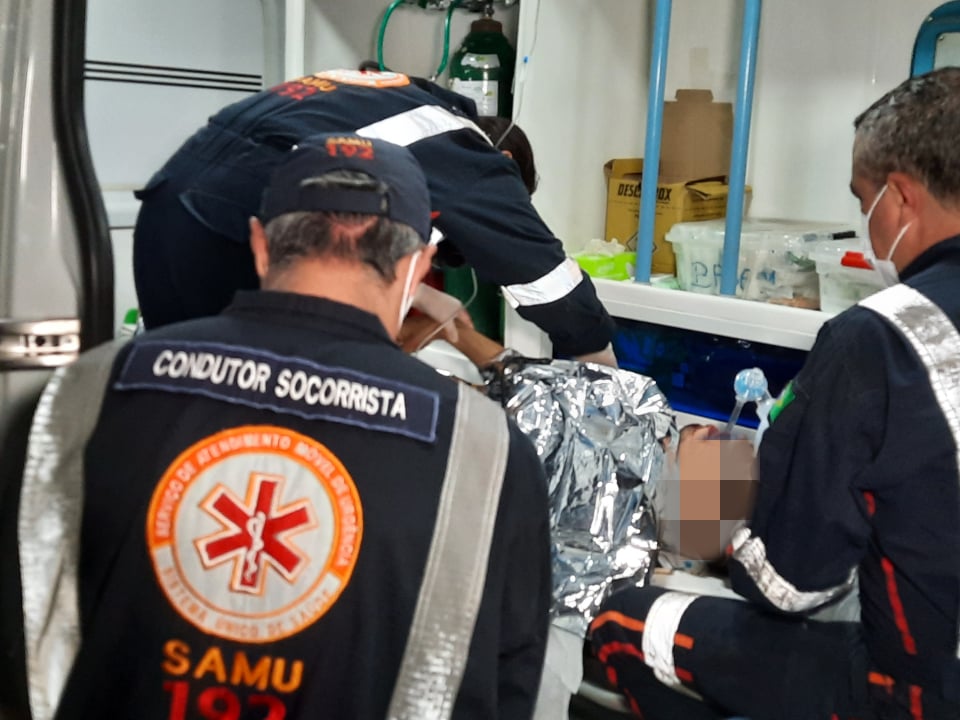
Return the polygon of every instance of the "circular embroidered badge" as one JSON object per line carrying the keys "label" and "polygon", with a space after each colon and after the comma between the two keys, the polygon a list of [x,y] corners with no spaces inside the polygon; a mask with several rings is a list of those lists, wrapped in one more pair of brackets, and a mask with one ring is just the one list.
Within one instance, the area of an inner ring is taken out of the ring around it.
{"label": "circular embroidered badge", "polygon": [[235,641],[261,643],[297,634],[325,614],[348,584],[358,556],[363,528],[361,501],[351,477],[337,457],[327,447],[313,439],[283,428],[265,425],[236,427],[202,439],[180,455],[167,470],[154,490],[147,517],[147,542],[157,579],[173,609],[203,632]]}
{"label": "circular embroidered badge", "polygon": [[330,70],[316,73],[314,77],[344,84],[380,88],[405,86],[410,84],[409,76],[403,74],[389,71]]}

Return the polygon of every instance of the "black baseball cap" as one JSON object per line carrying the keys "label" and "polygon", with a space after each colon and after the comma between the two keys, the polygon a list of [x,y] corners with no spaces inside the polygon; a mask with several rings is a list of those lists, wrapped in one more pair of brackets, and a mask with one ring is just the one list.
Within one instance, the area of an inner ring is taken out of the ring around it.
{"label": "black baseball cap", "polygon": [[[273,172],[270,182],[262,197],[260,219],[264,224],[281,215],[293,212],[335,212],[377,215],[411,226],[427,244],[431,231],[430,198],[426,180],[419,163],[408,149],[383,140],[367,138],[348,133],[326,133],[309,137],[297,145]],[[377,182],[370,188],[321,186],[317,181],[326,174],[338,170],[363,172]]]}

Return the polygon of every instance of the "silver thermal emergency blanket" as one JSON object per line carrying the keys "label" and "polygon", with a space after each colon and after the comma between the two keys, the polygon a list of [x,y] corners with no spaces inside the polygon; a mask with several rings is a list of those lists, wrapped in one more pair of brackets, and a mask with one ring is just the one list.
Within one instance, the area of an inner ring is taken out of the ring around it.
{"label": "silver thermal emergency blanket", "polygon": [[669,405],[652,379],[632,372],[594,364],[557,360],[548,361],[509,357],[484,370],[486,394],[500,402],[532,441],[545,467],[549,488],[553,562],[554,625],[583,637],[597,609],[614,586],[623,583],[642,584],[653,567],[658,546],[658,528],[653,502],[666,465],[667,446],[676,448],[676,422]]}

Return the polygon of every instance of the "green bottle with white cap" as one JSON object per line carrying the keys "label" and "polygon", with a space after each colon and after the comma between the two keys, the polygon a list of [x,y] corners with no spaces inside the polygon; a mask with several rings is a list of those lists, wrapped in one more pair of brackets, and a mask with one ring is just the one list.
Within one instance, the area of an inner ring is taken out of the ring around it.
{"label": "green bottle with white cap", "polygon": [[512,114],[512,85],[516,55],[508,40],[502,32],[502,24],[492,19],[492,3],[487,6],[487,16],[473,22],[470,31],[451,61],[450,78],[450,88],[457,93],[473,99],[479,116],[498,116],[510,118]]}

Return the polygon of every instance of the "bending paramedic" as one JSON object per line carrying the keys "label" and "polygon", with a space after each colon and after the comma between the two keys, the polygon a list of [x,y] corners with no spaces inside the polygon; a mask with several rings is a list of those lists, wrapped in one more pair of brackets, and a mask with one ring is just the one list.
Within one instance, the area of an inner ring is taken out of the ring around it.
{"label": "bending paramedic", "polygon": [[336,70],[292,80],[224,108],[178,150],[137,195],[143,201],[134,232],[134,274],[142,315],[148,328],[220,312],[237,289],[255,289],[257,281],[246,240],[248,219],[255,213],[270,170],[303,138],[320,132],[350,132],[407,146],[421,164],[428,180],[434,229],[444,237],[440,254],[471,265],[481,280],[500,285],[506,301],[550,335],[556,353],[616,365],[611,345],[613,323],[597,298],[592,282],[566,254],[529,201],[536,184],[532,152],[524,134],[516,127],[492,140],[503,140],[497,148],[481,128],[499,131],[496,118],[478,118],[472,101],[426,81],[397,73]]}
{"label": "bending paramedic", "polygon": [[264,196],[260,221],[251,221],[251,247],[262,291],[241,291],[223,314],[148,331],[125,345],[101,346],[54,376],[41,401],[32,432],[19,523],[33,720],[83,718],[355,718],[529,718],[536,697],[545,647],[551,588],[546,483],[536,451],[497,404],[402,353],[391,340],[431,260],[429,189],[414,156],[402,147],[356,135],[322,135],[304,141],[278,166]]}
{"label": "bending paramedic", "polygon": [[[960,717],[960,331],[960,146],[955,140],[960,121],[960,68],[946,68],[908,80],[878,100],[855,121],[851,188],[864,214],[864,253],[890,286],[825,323],[800,373],[779,398],[757,456],[758,485],[755,506],[747,526],[734,533],[730,569],[732,584],[748,603],[649,588],[613,596],[593,625],[593,645],[615,681],[645,718],[713,718],[741,715],[756,720],[803,718],[935,720]],[[807,616],[853,591],[860,597],[860,622],[819,622]],[[670,689],[681,685],[701,693],[704,705]],[[688,451],[713,441],[698,430]]]}

